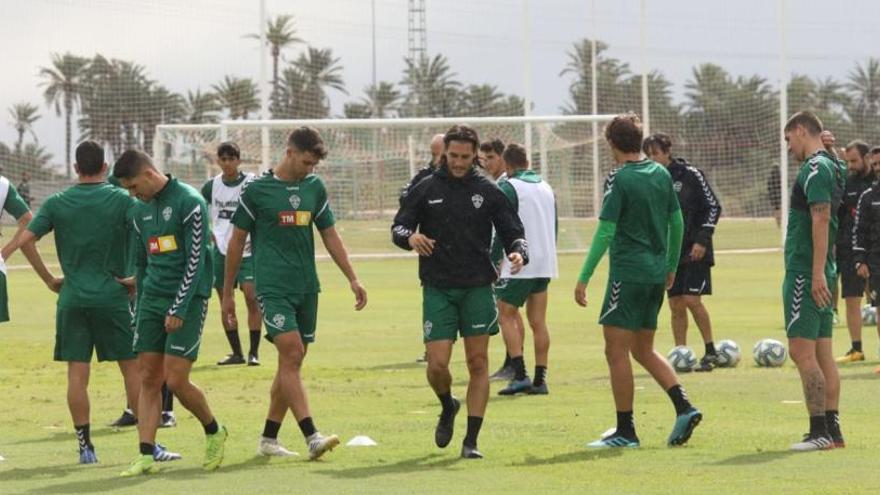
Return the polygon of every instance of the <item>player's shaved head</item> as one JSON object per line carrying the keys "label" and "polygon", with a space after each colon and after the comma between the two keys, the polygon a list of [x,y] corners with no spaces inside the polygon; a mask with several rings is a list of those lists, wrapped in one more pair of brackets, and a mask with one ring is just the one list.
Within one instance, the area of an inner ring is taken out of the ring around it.
{"label": "player's shaved head", "polygon": [[146,168],[156,169],[149,155],[139,150],[129,149],[122,153],[114,165],[113,175],[118,179],[131,179],[137,176]]}

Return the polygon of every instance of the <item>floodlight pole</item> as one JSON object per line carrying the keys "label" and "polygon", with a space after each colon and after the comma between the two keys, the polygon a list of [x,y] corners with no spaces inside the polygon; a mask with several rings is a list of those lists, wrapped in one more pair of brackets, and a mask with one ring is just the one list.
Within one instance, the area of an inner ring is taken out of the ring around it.
{"label": "floodlight pole", "polygon": [[[260,47],[260,82],[261,106],[260,119],[265,120],[269,118],[269,93],[267,81],[267,38],[266,0],[260,0],[259,7],[259,25]],[[261,128],[261,170],[267,170],[269,167],[269,129],[265,126]]]}
{"label": "floodlight pole", "polygon": [[787,91],[788,77],[786,63],[787,40],[785,26],[785,0],[778,0],[778,27],[780,38],[779,67],[779,80],[780,90],[779,94],[780,106],[780,125],[779,129],[780,149],[780,191],[781,197],[780,222],[782,234],[781,239],[784,247],[787,232],[789,204],[788,187],[788,149],[784,134],[784,126],[787,121],[788,111]]}
{"label": "floodlight pole", "polygon": [[[524,89],[524,113],[523,115],[527,117],[531,115],[532,96],[531,91],[531,25],[529,16],[530,12],[530,0],[523,0],[522,6],[523,48],[523,67]],[[532,127],[531,123],[526,123],[524,130],[524,144],[526,148],[528,156],[531,156],[532,144]],[[547,165],[542,163],[541,167],[542,169]]]}
{"label": "floodlight pole", "polygon": [[[597,28],[595,8],[595,0],[591,0],[590,6],[591,12],[591,69],[591,107],[593,116],[598,114],[598,97],[597,74]],[[593,211],[596,217],[599,217],[600,205],[600,174],[598,132],[598,123],[594,121],[591,125],[592,129],[592,159]]]}
{"label": "floodlight pole", "polygon": [[646,0],[640,0],[640,43],[641,73],[641,88],[642,110],[643,132],[646,136],[650,134],[649,98],[648,89],[647,45],[646,22]]}

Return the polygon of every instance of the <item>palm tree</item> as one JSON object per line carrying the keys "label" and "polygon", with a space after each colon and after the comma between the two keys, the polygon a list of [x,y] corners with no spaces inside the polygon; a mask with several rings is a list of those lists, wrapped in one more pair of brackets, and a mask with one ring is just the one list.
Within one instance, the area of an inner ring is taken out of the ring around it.
{"label": "palm tree", "polygon": [[854,125],[855,131],[861,138],[873,139],[878,132],[877,118],[880,111],[880,60],[873,58],[868,59],[864,65],[859,65],[847,75],[849,81],[846,85],[852,100],[847,109],[847,113]]}
{"label": "palm tree", "polygon": [[400,91],[395,88],[393,82],[381,81],[378,86],[370,85],[366,87],[364,91],[366,95],[363,99],[361,103],[370,109],[370,115],[374,118],[386,118],[391,116],[390,113],[397,111],[397,104],[400,100],[402,95]]}
{"label": "palm tree", "polygon": [[[280,88],[279,71],[279,61],[281,57],[281,51],[286,47],[299,43],[303,43],[304,40],[296,36],[296,30],[294,27],[294,19],[292,15],[278,15],[274,20],[270,18],[267,22],[266,35],[266,44],[270,47],[273,66],[272,70],[273,78],[272,103],[275,103]],[[260,39],[260,34],[248,34],[247,38]]]}
{"label": "palm tree", "polygon": [[202,93],[200,89],[196,89],[195,93],[189,90],[183,103],[184,117],[184,121],[189,124],[212,123],[220,122],[219,112],[223,111],[216,94],[209,92]]}
{"label": "palm tree", "polygon": [[239,78],[227,75],[221,82],[212,86],[212,87],[221,106],[229,111],[231,119],[247,119],[249,113],[260,109],[259,90],[255,82],[249,78]]}
{"label": "palm tree", "polygon": [[404,76],[400,84],[408,89],[403,107],[408,116],[424,117],[422,116],[439,117],[450,115],[450,111],[457,106],[458,91],[462,84],[455,80],[456,74],[451,71],[448,61],[442,54],[438,54],[429,60],[425,58],[417,61],[406,59],[406,67],[404,71]]}
{"label": "palm tree", "polygon": [[479,117],[486,116],[498,115],[497,111],[504,98],[504,94],[498,91],[497,87],[493,85],[487,84],[480,85],[472,84],[465,89],[461,94],[463,115]]}
{"label": "palm tree", "polygon": [[305,95],[308,100],[308,113],[302,117],[309,118],[323,118],[329,114],[329,98],[327,94],[327,89],[334,89],[348,95],[342,77],[343,68],[339,63],[341,59],[333,57],[331,48],[323,49],[309,47],[306,53],[301,54],[292,65],[302,76],[305,84]]}
{"label": "palm tree", "polygon": [[80,99],[81,84],[89,62],[87,58],[75,56],[69,53],[62,55],[52,54],[52,66],[40,68],[39,76],[46,80],[40,85],[45,87],[44,96],[47,106],[55,108],[56,114],[60,116],[63,108],[65,119],[65,141],[67,176],[69,180],[71,176],[71,126],[72,114],[79,103]]}
{"label": "palm tree", "polygon": [[36,142],[37,140],[36,136],[33,130],[33,125],[40,117],[37,106],[27,102],[13,104],[9,109],[9,114],[12,119],[12,124],[16,131],[18,137],[15,146],[16,153],[21,152],[24,135],[29,132]]}

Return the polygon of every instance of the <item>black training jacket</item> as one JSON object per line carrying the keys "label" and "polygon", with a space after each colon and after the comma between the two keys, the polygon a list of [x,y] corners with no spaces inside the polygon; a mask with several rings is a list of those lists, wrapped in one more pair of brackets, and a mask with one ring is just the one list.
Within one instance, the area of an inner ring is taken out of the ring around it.
{"label": "black training jacket", "polygon": [[392,241],[400,248],[410,251],[409,237],[418,232],[436,241],[432,256],[419,256],[419,276],[422,284],[439,288],[465,288],[489,285],[498,278],[490,257],[490,248],[494,224],[507,253],[519,252],[528,263],[528,250],[523,226],[518,216],[499,188],[472,168],[465,177],[458,179],[450,175],[445,165],[414,185],[405,197],[392,225]]}
{"label": "black training jacket", "polygon": [[876,181],[861,194],[858,200],[853,228],[851,232],[853,248],[853,264],[866,263],[874,270],[880,268],[880,181]]}
{"label": "black training jacket", "polygon": [[863,175],[854,175],[850,174],[847,179],[843,199],[840,207],[838,210],[838,235],[836,240],[837,252],[837,258],[846,258],[852,256],[853,242],[853,231],[859,198],[864,191],[871,187],[873,180],[873,174]]}
{"label": "black training jacket", "polygon": [[691,263],[690,254],[692,247],[696,243],[703,245],[706,249],[705,257],[699,262],[714,266],[714,257],[712,237],[722,210],[720,203],[701,170],[691,165],[684,159],[675,157],[668,167],[682,212],[685,228],[683,238],[681,255],[679,260],[680,264]]}

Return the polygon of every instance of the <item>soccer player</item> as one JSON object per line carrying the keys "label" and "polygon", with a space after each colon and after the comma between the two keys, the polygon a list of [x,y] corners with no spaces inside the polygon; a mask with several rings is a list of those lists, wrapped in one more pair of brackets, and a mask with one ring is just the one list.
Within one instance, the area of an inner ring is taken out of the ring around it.
{"label": "soccer player", "polygon": [[[67,362],[68,374],[67,398],[79,445],[79,462],[86,465],[98,462],[90,436],[90,407],[88,387],[92,354],[96,350],[99,361],[116,361],[122,374],[129,403],[135,405],[140,389],[137,366],[132,350],[133,334],[130,323],[129,292],[121,281],[125,270],[125,247],[128,230],[127,220],[135,202],[126,192],[107,183],[103,148],[95,141],[85,141],[77,146],[75,153],[78,184],[48,197],[20,239],[22,252],[45,284],[59,295],[56,313],[56,340],[54,360]],[[36,241],[53,230],[56,248],[64,277],[56,277],[47,269],[36,248]],[[149,453],[158,459],[167,460],[180,459],[179,455],[166,452],[158,445]]]}
{"label": "soccer player", "polygon": [[[856,214],[853,227],[853,256],[852,261],[860,278],[867,280],[870,288],[870,300],[874,308],[880,306],[880,266],[880,182],[876,181],[863,192],[858,201]],[[870,168],[876,176],[880,178],[880,147],[873,147],[868,156]],[[880,335],[880,320],[877,324],[878,335]],[[880,367],[875,369],[875,373],[880,373]]]}
{"label": "soccer player", "polygon": [[674,371],[665,358],[654,350],[654,337],[664,292],[672,287],[681,249],[683,221],[671,176],[664,166],[641,157],[642,125],[637,115],[629,113],[616,116],[605,128],[604,134],[616,163],[621,164],[606,179],[599,224],[575,289],[575,300],[582,308],[587,306],[586,288],[598,263],[610,245],[610,267],[608,283],[599,321],[603,328],[606,355],[617,414],[617,427],[612,433],[587,445],[592,448],[636,447],[640,446],[633,419],[634,386],[630,355],[644,368],[667,393],[675,407],[676,419],[667,443],[671,446],[685,445],[703,415],[691,404]]}
{"label": "soccer player", "polygon": [[139,288],[136,331],[134,346],[141,375],[141,389],[138,401],[139,419],[140,454],[121,475],[133,476],[158,472],[158,466],[152,457],[160,412],[160,392],[163,380],[180,401],[203,425],[206,436],[206,451],[203,468],[208,471],[218,469],[223,460],[227,431],[215,418],[202,391],[190,381],[190,371],[197,356],[212,283],[212,271],[208,241],[210,234],[206,203],[197,190],[157,170],[147,154],[135,150],[126,150],[115,163],[113,174],[128,191],[139,200],[132,213],[132,226],[137,233],[137,276]]}
{"label": "soccer player", "polygon": [[[239,146],[231,142],[225,142],[220,144],[217,150],[217,156],[222,172],[204,184],[201,191],[210,208],[212,230],[214,242],[213,256],[214,286],[221,301],[224,278],[225,257],[230,236],[233,232],[232,217],[237,208],[242,191],[255,177],[253,173],[244,173],[239,170],[241,162]],[[232,353],[216,364],[223,365],[247,364],[251,366],[259,366],[258,354],[262,323],[261,316],[254,289],[254,273],[250,239],[245,242],[244,257],[234,282],[244,294],[248,313],[249,350],[246,362],[244,358],[238,332],[236,314],[229,319],[221,318]]]}
{"label": "soccer player", "polygon": [[834,157],[827,152],[820,136],[823,130],[822,122],[812,112],[802,111],[791,116],[784,127],[784,134],[790,153],[802,163],[792,190],[785,248],[785,277],[783,285],[783,307],[790,354],[799,371],[810,421],[809,432],[802,441],[791,445],[792,451],[813,451],[845,446],[840,429],[838,410],[840,380],[832,349],[833,314],[829,281],[835,281],[836,272],[832,247],[837,235],[838,220],[837,211],[841,202],[846,180],[845,172]]}
{"label": "soccer player", "polygon": [[870,187],[875,177],[868,160],[870,148],[864,141],[851,141],[846,147],[844,154],[848,172],[842,204],[838,212],[839,227],[836,242],[836,261],[841,280],[842,296],[845,302],[847,327],[851,338],[851,348],[845,355],[838,358],[837,363],[857,362],[865,359],[862,346],[862,329],[861,302],[865,289],[866,280],[857,274],[853,255],[853,230],[858,201],[862,193]]}
{"label": "soccer player", "polygon": [[0,323],[9,321],[8,301],[6,277],[6,262],[12,255],[18,247],[20,237],[26,230],[28,223],[32,220],[33,216],[28,205],[21,196],[8,178],[0,175],[0,218],[5,210],[17,220],[17,230],[10,240],[0,250]]}
{"label": "soccer player", "polygon": [[277,436],[287,410],[291,410],[306,441],[310,459],[315,460],[339,444],[337,435],[323,436],[315,426],[302,380],[301,370],[309,344],[314,342],[316,333],[319,284],[315,263],[313,227],[317,229],[329,254],[348,280],[356,299],[355,310],[362,310],[367,303],[367,293],[358,280],[342,240],[334,226],[335,220],[324,183],[313,171],[318,164],[328,153],[319,132],[312,127],[299,127],[289,135],[286,152],[281,164],[268,174],[252,182],[244,191],[232,220],[234,227],[227,251],[223,297],[223,313],[226,318],[233,318],[235,306],[233,294],[234,283],[248,235],[253,239],[256,289],[269,339],[278,350],[278,366],[270,392],[270,406],[258,450],[258,454],[284,456],[293,454],[278,443]]}
{"label": "soccer player", "polygon": [[644,140],[643,152],[652,160],[665,166],[671,175],[685,225],[682,249],[674,283],[667,293],[671,314],[671,321],[675,346],[683,346],[687,344],[688,312],[692,315],[704,341],[705,353],[694,371],[711,371],[718,362],[713,340],[710,316],[702,301],[702,296],[712,294],[711,268],[714,264],[712,237],[721,213],[721,205],[701,170],[693,166],[684,159],[671,154],[672,138],[664,133],[655,133]]}
{"label": "soccer player", "polygon": [[444,151],[439,169],[414,187],[404,201],[394,220],[392,234],[393,243],[403,249],[416,251],[419,255],[419,275],[423,288],[423,337],[428,358],[427,379],[443,406],[435,432],[435,444],[442,449],[452,440],[455,417],[461,405],[451,392],[452,378],[448,367],[454,342],[460,334],[463,338],[470,377],[467,395],[468,416],[467,429],[460,457],[471,459],[482,458],[477,442],[489,395],[488,354],[489,337],[498,333],[498,314],[492,286],[498,275],[489,255],[493,224],[500,235],[514,275],[528,262],[528,251],[521,222],[500,190],[477,171],[478,134],[467,125],[455,125],[444,136]]}
{"label": "soccer player", "polygon": [[[523,224],[526,237],[529,241],[530,264],[516,274],[511,274],[511,263],[505,259],[502,264],[500,279],[495,287],[498,300],[499,319],[504,340],[515,373],[507,387],[499,391],[499,395],[513,395],[519,393],[546,395],[548,391],[546,380],[550,336],[546,321],[548,298],[548,287],[551,279],[558,277],[556,245],[557,231],[557,215],[554,191],[539,175],[529,168],[529,160],[525,148],[512,142],[503,152],[503,161],[507,170],[507,178],[500,181],[499,186]],[[519,308],[525,305],[534,340],[535,356],[534,382],[529,378],[525,366],[523,348],[524,336]]]}

